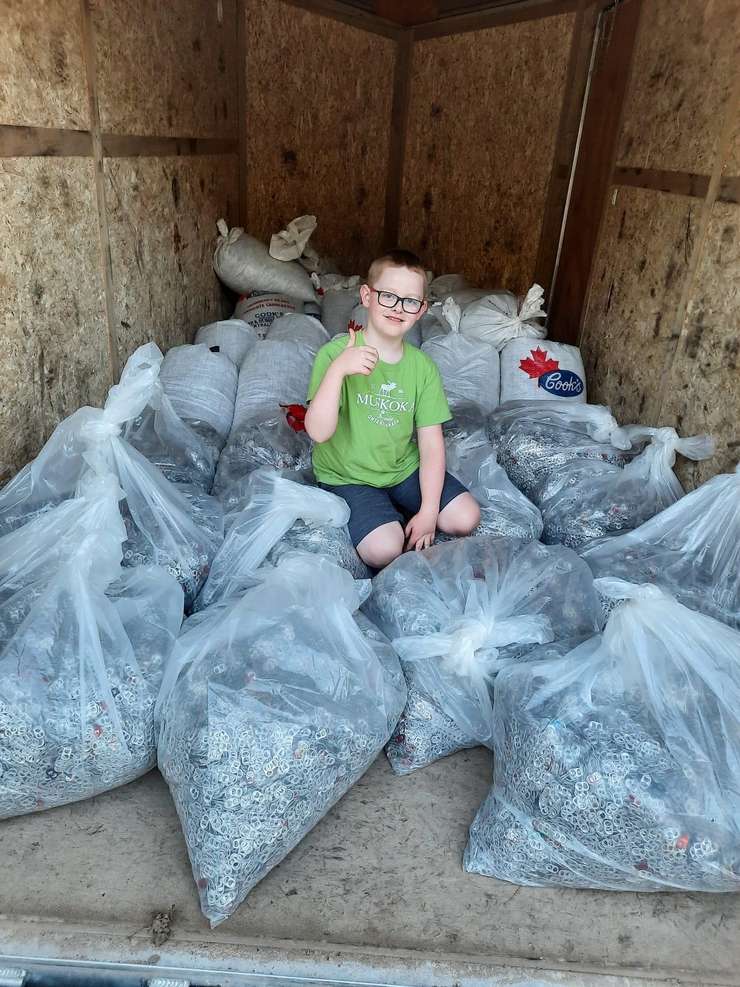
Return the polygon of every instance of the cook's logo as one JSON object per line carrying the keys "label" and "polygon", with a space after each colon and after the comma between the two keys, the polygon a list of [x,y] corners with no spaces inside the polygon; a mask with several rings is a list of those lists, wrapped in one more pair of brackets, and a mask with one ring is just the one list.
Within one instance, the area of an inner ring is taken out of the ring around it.
{"label": "cook's logo", "polygon": [[376,393],[360,393],[356,395],[357,405],[366,407],[373,410],[368,416],[368,421],[386,427],[393,427],[399,424],[399,420],[393,416],[399,413],[407,413],[414,409],[411,403],[394,396],[394,392],[398,389],[396,382],[389,381],[380,385]]}
{"label": "cook's logo", "polygon": [[584,390],[584,382],[575,372],[567,370],[560,370],[558,361],[548,356],[547,351],[538,347],[530,351],[531,356],[520,361],[520,369],[532,379],[536,379],[539,386],[553,396],[571,397],[582,394]]}

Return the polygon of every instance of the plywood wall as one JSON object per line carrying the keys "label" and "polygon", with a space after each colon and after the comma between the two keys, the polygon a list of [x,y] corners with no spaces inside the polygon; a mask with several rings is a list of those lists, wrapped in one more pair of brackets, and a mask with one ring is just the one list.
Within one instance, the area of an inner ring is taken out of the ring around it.
{"label": "plywood wall", "polygon": [[[740,159],[737,104],[740,66],[740,0],[690,0],[678,5],[668,0],[653,0],[644,4],[633,70],[620,134],[614,182],[607,202],[590,286],[581,344],[588,368],[591,399],[612,405],[621,420],[676,426],[685,435],[709,430],[717,438],[718,454],[705,464],[680,464],[680,475],[690,486],[734,466],[740,457],[740,376],[738,369],[740,338],[740,204],[716,200],[723,193],[717,179],[738,176]],[[694,196],[644,187],[625,187],[624,182],[671,186],[690,173],[699,176]]]}
{"label": "plywood wall", "polygon": [[[11,128],[32,128],[23,132],[36,149],[0,157],[0,484],[36,453],[57,422],[83,404],[101,404],[119,366],[138,344],[153,338],[163,347],[189,340],[197,326],[222,315],[222,294],[210,265],[219,215],[234,225],[238,219],[236,0],[197,4],[185,0],[159,5],[140,0],[52,0],[42,6],[11,0],[3,6],[3,32],[0,44],[0,119],[6,152],[20,139]],[[119,150],[97,156],[93,132],[120,138]],[[172,138],[199,138],[196,154],[181,155]]]}
{"label": "plywood wall", "polygon": [[363,272],[382,247],[388,156],[388,138],[396,48],[395,41],[275,0],[247,0],[246,97],[247,143],[247,213],[250,232],[265,242],[296,215],[316,214],[319,224],[312,243],[335,258],[346,273]]}
{"label": "plywood wall", "polygon": [[456,36],[425,40],[414,45],[409,119],[401,215],[401,241],[420,254],[436,273],[463,272],[474,283],[522,292],[532,284],[563,98],[575,15],[567,14],[500,26]]}

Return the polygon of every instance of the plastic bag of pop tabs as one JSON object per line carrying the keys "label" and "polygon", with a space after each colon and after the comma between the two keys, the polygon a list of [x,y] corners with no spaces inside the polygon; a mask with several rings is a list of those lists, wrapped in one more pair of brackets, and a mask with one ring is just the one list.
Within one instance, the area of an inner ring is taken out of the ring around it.
{"label": "plastic bag of pop tabs", "polygon": [[[127,539],[123,547],[124,566],[162,565],[178,579],[185,593],[186,606],[190,606],[206,577],[211,560],[220,542],[221,533],[199,527],[195,519],[203,513],[203,504],[196,511],[191,498],[169,481],[140,453],[121,437],[122,428],[145,410],[157,388],[161,353],[155,345],[149,344],[138,349],[127,362],[119,383],[110,389],[104,409],[82,408],[59,425],[34,461],[24,468],[0,493],[0,534],[17,528],[77,493],[87,470],[99,476],[111,475],[123,491],[119,509],[126,527]],[[218,504],[210,498],[210,514],[219,514]]]}
{"label": "plastic bag of pop tabs", "polygon": [[542,401],[538,402],[511,402],[501,406],[488,420],[489,436],[498,449],[498,459],[517,488],[539,506],[551,492],[543,488],[551,476],[559,477],[567,463],[579,462],[585,473],[591,470],[596,474],[625,464],[631,457],[628,452],[633,446],[626,429],[620,428],[607,407],[583,404],[563,405],[556,402]]}
{"label": "plastic bag of pop tabs", "polygon": [[569,549],[500,538],[468,538],[401,556],[374,578],[372,595],[362,609],[389,639],[400,656],[408,688],[408,702],[386,752],[395,773],[404,774],[463,748],[491,744],[492,716],[492,680],[499,669],[510,662],[524,659],[535,645],[566,638],[581,640],[593,634],[599,626],[600,608],[588,567]]}
{"label": "plastic bag of pop tabs", "polygon": [[[3,569],[0,578],[0,819],[87,798],[135,779],[153,768],[156,758],[153,711],[163,672],[182,621],[183,593],[176,581],[160,567],[121,571],[121,544],[126,535],[117,506],[118,491],[93,486],[86,496],[66,502],[0,540]],[[24,539],[30,554],[25,565],[10,543]]]}
{"label": "plastic bag of pop tabs", "polygon": [[[241,594],[255,583],[257,570],[264,562],[275,563],[284,553],[309,546],[312,552],[329,557],[338,565],[349,570],[357,578],[367,578],[368,572],[353,548],[347,529],[350,512],[346,502],[328,491],[294,482],[274,471],[262,469],[253,472],[244,487],[244,508],[227,517],[227,535],[212,564],[210,574],[197,602],[198,610]],[[308,533],[314,531],[313,539]]]}
{"label": "plastic bag of pop tabs", "polygon": [[362,632],[351,615],[359,603],[362,584],[324,558],[294,556],[266,574],[265,581],[229,607],[219,606],[201,613],[178,643],[171,673],[163,685],[159,707],[159,767],[169,786],[182,824],[203,913],[214,926],[228,917],[261,879],[284,858],[370,766],[388,739],[406,698],[398,662],[388,644]]}
{"label": "plastic bag of pop tabs", "polygon": [[616,535],[633,529],[682,497],[684,490],[672,470],[677,453],[695,461],[707,458],[714,453],[714,442],[709,436],[703,435],[681,439],[673,428],[644,428],[637,426],[625,429],[633,440],[648,436],[650,440],[645,450],[624,467],[597,475],[590,472],[583,476],[582,464],[567,464],[557,478],[558,492],[540,501],[544,526],[543,542],[548,543],[562,543],[576,549],[597,538]]}
{"label": "plastic bag of pop tabs", "polygon": [[614,610],[603,633],[584,643],[562,660],[503,671],[497,681],[494,717],[495,780],[471,827],[465,869],[522,884],[647,891],[671,888],[701,891],[740,891],[740,721],[740,633],[684,607],[658,587],[598,580],[600,592],[627,601]]}
{"label": "plastic bag of pop tabs", "polygon": [[[634,582],[655,583],[684,604],[740,630],[740,464],[733,473],[716,476],[634,530],[618,537],[600,540],[586,545],[580,552],[597,577],[613,576]],[[605,613],[609,612],[612,603],[604,597]]]}
{"label": "plastic bag of pop tabs", "polygon": [[287,423],[283,415],[262,422],[247,424],[233,431],[228,444],[221,454],[212,492],[221,500],[227,512],[231,512],[244,506],[244,485],[253,471],[260,468],[267,468],[280,472],[295,473],[297,478],[311,471],[312,442],[306,431],[295,432]]}
{"label": "plastic bag of pop tabs", "polygon": [[[499,536],[529,540],[536,540],[540,537],[543,527],[542,517],[538,508],[533,504],[512,484],[503,468],[499,466],[484,428],[467,432],[463,427],[446,435],[447,469],[466,486],[479,503],[481,514],[480,523],[471,536]],[[439,533],[435,540],[442,543],[454,540],[454,536]]]}
{"label": "plastic bag of pop tabs", "polygon": [[499,402],[500,368],[498,350],[490,343],[467,338],[460,333],[461,307],[449,297],[442,307],[443,316],[450,326],[449,334],[436,336],[423,343],[422,349],[434,362],[439,369],[450,408],[454,411],[459,406],[478,405],[484,414],[488,414],[496,408]]}

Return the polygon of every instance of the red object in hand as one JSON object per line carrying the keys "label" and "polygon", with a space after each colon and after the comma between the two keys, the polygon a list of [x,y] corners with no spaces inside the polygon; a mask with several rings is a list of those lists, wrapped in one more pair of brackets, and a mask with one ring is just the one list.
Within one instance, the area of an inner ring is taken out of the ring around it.
{"label": "red object in hand", "polygon": [[285,410],[287,423],[296,432],[300,432],[305,431],[305,417],[307,410],[305,406],[297,404],[280,405]]}

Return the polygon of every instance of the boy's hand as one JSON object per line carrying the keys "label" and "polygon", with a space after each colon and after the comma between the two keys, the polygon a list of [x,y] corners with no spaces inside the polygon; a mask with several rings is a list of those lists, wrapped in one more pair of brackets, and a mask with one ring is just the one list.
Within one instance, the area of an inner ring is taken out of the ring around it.
{"label": "boy's hand", "polygon": [[374,347],[368,346],[355,346],[356,331],[350,327],[347,346],[342,353],[333,360],[332,365],[344,376],[357,374],[368,375],[372,373],[379,359],[378,351]]}
{"label": "boy's hand", "polygon": [[422,508],[407,524],[405,530],[406,539],[405,546],[405,551],[415,550],[419,551],[432,545],[435,539],[438,511],[431,510]]}

